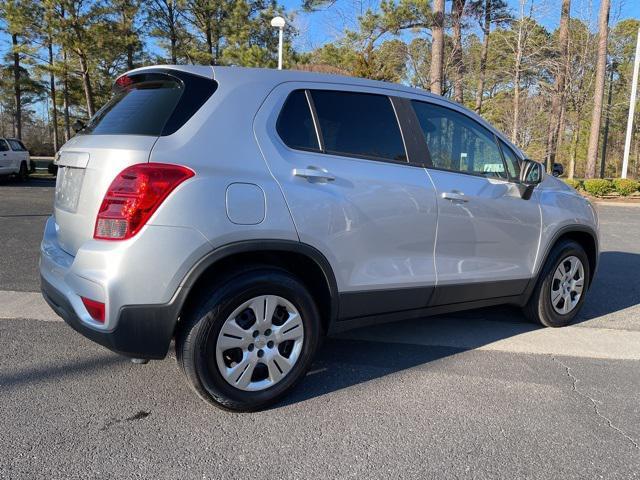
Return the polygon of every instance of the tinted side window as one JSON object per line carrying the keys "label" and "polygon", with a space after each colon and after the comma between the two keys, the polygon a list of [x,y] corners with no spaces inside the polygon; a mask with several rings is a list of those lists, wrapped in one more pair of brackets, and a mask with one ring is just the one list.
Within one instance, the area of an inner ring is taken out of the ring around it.
{"label": "tinted side window", "polygon": [[8,145],[5,140],[0,139],[0,151],[8,151],[9,149]]}
{"label": "tinted side window", "polygon": [[19,141],[17,140],[8,140],[12,150],[15,151],[26,151],[26,149],[23,144]]}
{"label": "tinted side window", "polygon": [[493,135],[468,117],[453,110],[424,102],[412,101],[413,106],[426,140],[434,167],[492,177],[507,178],[501,153]]}
{"label": "tinted side window", "polygon": [[277,132],[286,145],[291,148],[298,149],[319,151],[318,139],[309,106],[304,90],[296,90],[289,95],[279,115],[276,126]]}
{"label": "tinted side window", "polygon": [[317,90],[311,92],[317,114],[326,152],[332,154],[358,156],[406,162],[407,158],[398,123],[390,100],[387,96],[361,93]]}
{"label": "tinted side window", "polygon": [[510,176],[514,179],[519,179],[520,173],[520,161],[511,148],[507,146],[504,142],[500,141],[506,165],[509,171]]}

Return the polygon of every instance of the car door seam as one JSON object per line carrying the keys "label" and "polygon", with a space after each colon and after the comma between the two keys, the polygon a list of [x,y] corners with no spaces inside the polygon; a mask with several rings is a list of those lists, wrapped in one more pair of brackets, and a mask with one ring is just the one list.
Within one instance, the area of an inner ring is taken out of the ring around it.
{"label": "car door seam", "polygon": [[435,198],[436,212],[435,232],[434,236],[433,249],[432,262],[433,260],[434,275],[435,279],[434,283],[434,287],[437,287],[439,282],[437,266],[436,255],[436,250],[438,242],[438,231],[439,223],[440,209],[438,197],[438,192],[435,184],[427,168],[422,167],[432,185]]}

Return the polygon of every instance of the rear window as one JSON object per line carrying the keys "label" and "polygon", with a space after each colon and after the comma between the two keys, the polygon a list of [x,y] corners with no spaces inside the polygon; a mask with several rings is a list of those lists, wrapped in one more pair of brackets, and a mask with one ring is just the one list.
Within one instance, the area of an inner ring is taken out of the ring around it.
{"label": "rear window", "polygon": [[322,133],[326,153],[406,162],[407,158],[397,119],[390,100],[387,96],[374,94],[320,90],[311,90],[311,94]]}
{"label": "rear window", "polygon": [[209,79],[181,72],[173,71],[169,73],[147,73],[120,77],[113,89],[113,97],[94,116],[89,123],[80,133],[96,135],[115,135],[119,134],[156,136],[169,135],[177,131],[202,106],[215,90],[217,84]]}
{"label": "rear window", "polygon": [[26,147],[23,145],[21,141],[13,139],[9,139],[8,141],[13,151],[27,151]]}

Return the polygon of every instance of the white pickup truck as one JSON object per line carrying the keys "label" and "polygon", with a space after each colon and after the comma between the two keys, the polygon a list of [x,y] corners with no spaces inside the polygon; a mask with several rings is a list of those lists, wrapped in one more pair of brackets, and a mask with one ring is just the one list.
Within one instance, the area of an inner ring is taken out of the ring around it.
{"label": "white pickup truck", "polygon": [[0,137],[0,176],[9,175],[16,175],[20,180],[25,180],[31,170],[31,165],[30,154],[24,145],[21,140],[10,138],[4,138]]}

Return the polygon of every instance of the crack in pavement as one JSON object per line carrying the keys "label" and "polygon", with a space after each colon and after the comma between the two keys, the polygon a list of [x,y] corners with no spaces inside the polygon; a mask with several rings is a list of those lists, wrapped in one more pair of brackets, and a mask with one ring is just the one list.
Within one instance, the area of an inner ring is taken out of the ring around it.
{"label": "crack in pavement", "polygon": [[598,402],[593,398],[585,393],[582,392],[577,389],[577,384],[578,380],[576,376],[571,373],[571,368],[555,357],[552,357],[553,360],[564,368],[568,377],[572,380],[572,391],[576,393],[579,396],[589,401],[592,405],[596,415],[606,421],[609,427],[617,432],[629,441],[635,448],[640,450],[640,446],[636,441],[620,428],[614,425],[608,417],[601,413],[598,407]]}

